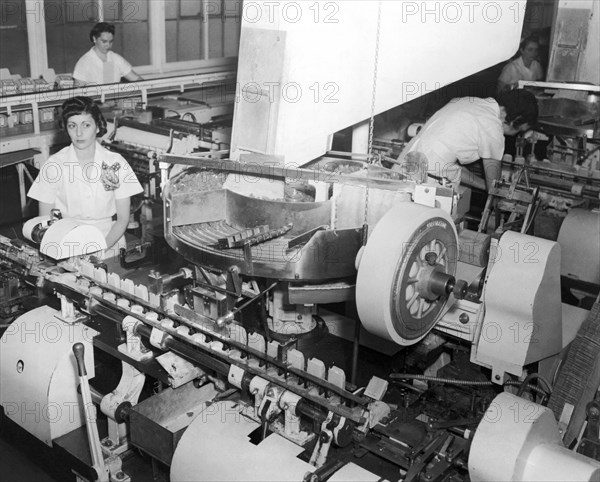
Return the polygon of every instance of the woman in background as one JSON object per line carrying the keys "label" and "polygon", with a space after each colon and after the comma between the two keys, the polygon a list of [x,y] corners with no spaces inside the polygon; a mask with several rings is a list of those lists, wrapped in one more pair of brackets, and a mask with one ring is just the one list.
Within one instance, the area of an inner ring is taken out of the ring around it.
{"label": "woman in background", "polygon": [[134,71],[130,63],[126,61],[123,57],[111,51],[115,33],[115,27],[109,23],[101,22],[94,26],[89,35],[90,40],[94,46],[79,59],[75,66],[73,73],[73,78],[81,84],[104,84],[120,82],[122,78],[132,81],[143,80],[141,76]]}
{"label": "woman in background", "polygon": [[498,79],[497,92],[498,96],[510,90],[517,88],[519,80],[532,81],[538,81],[542,80],[544,75],[543,70],[537,59],[539,50],[539,41],[535,38],[529,37],[522,41],[519,51],[520,55],[515,59],[507,63],[504,67]]}
{"label": "woman in background", "polygon": [[39,201],[39,215],[49,215],[52,209],[60,209],[63,217],[74,218],[83,223],[96,225],[105,237],[108,249],[113,249],[110,255],[117,255],[120,248],[126,247],[124,236],[130,217],[130,197],[144,191],[129,164],[120,154],[109,151],[98,143],[97,139],[106,133],[106,122],[98,106],[90,97],[75,97],[66,100],[62,105],[61,123],[71,140],[71,144],[50,157],[43,165],[38,176],[28,192],[28,196]]}

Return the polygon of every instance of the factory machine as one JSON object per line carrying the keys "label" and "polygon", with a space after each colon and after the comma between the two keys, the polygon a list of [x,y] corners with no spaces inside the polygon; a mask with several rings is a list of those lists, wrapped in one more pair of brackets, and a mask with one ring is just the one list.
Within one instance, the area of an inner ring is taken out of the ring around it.
{"label": "factory machine", "polygon": [[[545,141],[546,147],[543,160],[520,158],[521,164],[516,170],[519,174],[512,179],[518,190],[539,191],[536,202],[536,213],[550,213],[546,218],[554,221],[555,229],[546,229],[546,234],[557,239],[563,250],[562,274],[564,287],[571,291],[586,293],[594,292],[600,284],[600,259],[596,254],[598,250],[598,233],[600,229],[600,86],[591,84],[550,82],[522,82],[524,88],[530,89],[538,96],[540,109],[539,130]],[[535,146],[538,141],[537,135],[528,140]],[[514,169],[514,162],[511,166],[504,164],[509,169]]]}
{"label": "factory machine", "polygon": [[226,81],[218,84],[207,82],[202,88],[175,95],[154,96],[141,107],[142,99],[134,98],[116,102],[116,110],[110,103],[103,106],[108,122],[108,131],[101,142],[105,147],[120,154],[126,158],[144,189],[144,193],[135,197],[132,203],[131,228],[136,230],[142,241],[122,254],[122,263],[130,265],[154,257],[149,249],[151,241],[158,245],[156,224],[160,227],[162,206],[161,197],[162,188],[170,176],[177,172],[173,165],[159,162],[159,157],[167,153],[180,155],[193,154],[199,157],[218,158],[226,156],[229,152],[235,87]]}
{"label": "factory machine", "polygon": [[[560,297],[560,254],[558,244],[509,231],[497,241],[468,232],[457,233],[450,212],[425,204],[430,190],[441,205],[452,206],[445,188],[399,181],[383,169],[364,164],[365,175],[341,174],[357,162],[322,160],[319,168],[298,170],[287,197],[277,201],[240,195],[225,188],[228,176],[242,175],[240,162],[228,161],[217,169],[189,169],[171,180],[165,194],[167,240],[188,262],[172,274],[151,273],[139,281],[86,256],[55,260],[28,246],[17,246],[2,238],[3,259],[26,271],[31,284],[55,293],[61,306],[45,305],[24,314],[8,328],[2,339],[2,400],[5,416],[50,446],[66,450],[72,437],[87,424],[92,472],[76,469],[83,480],[128,480],[125,454],[134,446],[169,468],[171,480],[580,480],[597,480],[600,463],[564,446],[554,412],[540,403],[551,397],[551,387],[534,383],[530,366],[559,354],[564,344]],[[333,363],[322,343],[349,321],[324,314],[318,305],[355,299],[362,325],[381,341],[401,346],[425,346],[430,365],[424,373],[390,373],[362,362],[357,338],[351,345],[353,372]],[[103,379],[93,355],[98,350],[122,360],[122,376],[110,394],[89,389],[87,378]],[[381,213],[365,244],[366,226],[355,223],[355,209],[344,209],[344,195],[369,188],[369,220]],[[342,191],[333,199],[319,201],[304,193],[297,177],[319,176],[329,192]],[[92,400],[96,401],[109,426],[100,442]],[[147,380],[160,380],[161,389],[149,396],[144,390]],[[60,229],[60,219],[52,224],[44,237]],[[528,262],[532,245],[536,247],[534,263]]]}
{"label": "factory machine", "polygon": [[124,108],[119,110],[120,115],[108,111],[109,131],[103,143],[110,149],[120,153],[130,160],[137,173],[145,180],[155,172],[156,168],[149,173],[148,160],[156,161],[158,156],[167,153],[183,155],[202,152],[222,155],[229,150],[233,104],[233,88],[226,81],[221,85],[215,86],[208,83],[200,89],[179,95],[156,96],[148,100],[143,110],[137,110],[136,99],[127,99],[130,109]]}
{"label": "factory machine", "polygon": [[[49,221],[35,231],[41,249],[0,237],[0,257],[30,285],[49,295],[45,304],[20,316],[4,333],[0,347],[0,396],[5,422],[17,426],[67,460],[79,480],[264,481],[460,481],[600,480],[596,354],[592,351],[599,304],[591,312],[560,303],[561,250],[558,243],[509,230],[497,237],[471,231],[458,223],[468,207],[449,187],[411,181],[375,163],[326,155],[329,134],[403,101],[390,89],[398,69],[382,60],[375,67],[384,101],[337,102],[323,107],[311,100],[270,102],[270,91],[255,91],[258,101],[236,105],[230,160],[204,156],[163,154],[161,164],[180,166],[163,184],[165,239],[177,257],[152,269],[128,270],[83,250],[72,255],[72,238],[79,227],[62,218]],[[377,59],[425,25],[397,2],[347,2],[335,27],[311,24],[311,41],[304,38],[306,23],[281,22],[243,25],[240,55],[240,89],[254,89],[265,72],[283,82],[306,75],[306,42],[315,42],[313,74],[331,60],[318,47],[327,36],[332,50],[353,48],[352,32],[366,20],[365,40],[372,34]],[[479,40],[501,36],[513,52],[521,28],[508,16],[504,22],[460,25],[462,36],[453,35],[453,25],[436,22],[430,27],[464,53],[471,35]],[[458,78],[507,54],[503,51],[481,54],[448,75]],[[313,129],[301,129],[308,108],[322,113]],[[356,59],[343,58],[349,70],[374,53],[356,50]],[[354,88],[374,87],[367,75]],[[575,371],[586,367],[590,374],[582,380]],[[396,19],[403,18],[406,31],[398,32]],[[415,65],[415,73],[426,81],[428,74]]]}

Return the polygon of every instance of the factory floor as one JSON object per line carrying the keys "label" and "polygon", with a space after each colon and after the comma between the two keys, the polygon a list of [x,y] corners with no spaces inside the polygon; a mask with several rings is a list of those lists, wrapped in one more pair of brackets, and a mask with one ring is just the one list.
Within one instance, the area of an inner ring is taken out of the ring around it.
{"label": "factory floor", "polygon": [[7,435],[4,427],[2,427],[0,438],[0,470],[3,480],[14,482],[63,482],[63,480],[52,476],[46,472],[47,468],[38,466],[39,457],[34,453],[24,450],[23,447],[19,447],[13,438]]}
{"label": "factory floor", "polygon": [[42,469],[37,466],[31,456],[14,448],[10,443],[0,438],[0,473],[12,482],[61,482],[50,476]]}

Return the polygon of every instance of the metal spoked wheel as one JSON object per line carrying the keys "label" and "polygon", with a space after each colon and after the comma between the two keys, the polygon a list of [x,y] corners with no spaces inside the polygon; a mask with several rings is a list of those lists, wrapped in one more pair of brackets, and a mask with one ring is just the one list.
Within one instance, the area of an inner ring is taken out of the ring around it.
{"label": "metal spoked wheel", "polygon": [[364,250],[358,271],[356,296],[359,316],[366,329],[377,335],[403,345],[410,345],[422,339],[434,326],[447,301],[445,284],[455,275],[458,256],[456,231],[449,215],[443,211],[412,203],[402,203],[388,212],[377,224]]}
{"label": "metal spoked wheel", "polygon": [[434,273],[441,273],[454,275],[456,270],[456,239],[451,229],[444,228],[437,226],[428,229],[426,224],[423,231],[417,232],[408,244],[410,247],[402,259],[398,262],[392,287],[392,317],[396,331],[404,338],[411,340],[418,338],[432,328],[447,299],[435,293],[431,288],[431,278]]}

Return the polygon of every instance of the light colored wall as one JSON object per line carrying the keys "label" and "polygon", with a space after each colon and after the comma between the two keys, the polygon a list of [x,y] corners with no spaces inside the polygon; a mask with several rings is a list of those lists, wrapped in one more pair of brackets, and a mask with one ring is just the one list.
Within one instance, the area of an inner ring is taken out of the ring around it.
{"label": "light colored wall", "polygon": [[[284,156],[287,163],[303,164],[327,151],[330,134],[370,118],[377,33],[378,1],[339,1],[314,4],[310,2],[278,2],[278,11],[269,10],[268,2],[251,2],[259,7],[253,13],[244,8],[238,70],[238,100],[234,117],[233,154],[234,159],[243,149]],[[516,2],[442,2],[382,1],[375,113],[379,113],[509,58],[518,49],[525,8],[525,0]],[[250,95],[259,86],[263,95]]]}
{"label": "light colored wall", "polygon": [[580,76],[578,81],[591,83],[595,85],[600,85],[600,1],[597,0],[592,2],[592,6],[588,34],[587,45],[580,66]]}

